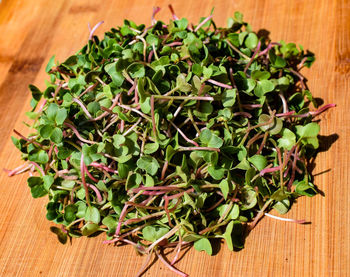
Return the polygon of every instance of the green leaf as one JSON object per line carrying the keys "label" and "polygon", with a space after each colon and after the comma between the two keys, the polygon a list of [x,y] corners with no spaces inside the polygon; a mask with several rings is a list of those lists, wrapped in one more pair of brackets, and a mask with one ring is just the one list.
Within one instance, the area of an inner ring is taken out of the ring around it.
{"label": "green leaf", "polygon": [[65,120],[67,117],[67,110],[64,108],[60,109],[59,109],[56,114],[55,121],[57,125],[62,125]]}
{"label": "green leaf", "polygon": [[85,221],[90,222],[97,224],[99,224],[101,218],[100,217],[100,213],[98,208],[91,206],[86,209],[85,217]]}
{"label": "green leaf", "polygon": [[50,138],[53,142],[57,143],[57,144],[61,142],[63,138],[63,134],[61,129],[57,127],[55,127],[52,132],[50,136]]}
{"label": "green leaf", "polygon": [[154,226],[150,225],[143,228],[142,233],[144,239],[151,242],[154,242],[159,239],[163,236],[169,232],[169,229],[165,227],[161,226]]}
{"label": "green leaf", "polygon": [[50,58],[45,70],[47,73],[55,66],[55,55]]}
{"label": "green leaf", "polygon": [[156,141],[155,143],[149,143],[145,144],[144,151],[145,154],[151,154],[157,151],[159,147],[159,145]]}
{"label": "green leaf", "polygon": [[66,223],[70,223],[73,222],[76,218],[76,213],[78,209],[77,208],[74,204],[69,204],[71,205],[67,205],[64,210],[64,219],[68,222]]}
{"label": "green leaf", "polygon": [[212,166],[209,166],[208,168],[208,172],[212,178],[216,179],[214,180],[219,180],[223,179],[226,171],[224,168]]}
{"label": "green leaf", "polygon": [[125,143],[126,140],[124,136],[119,134],[115,134],[117,135],[113,135],[113,143],[114,147],[118,148],[122,146],[121,145]]}
{"label": "green leaf", "polygon": [[245,46],[252,50],[255,49],[258,43],[258,37],[253,33],[249,33],[245,40]]}
{"label": "green leaf", "polygon": [[317,123],[313,122],[306,125],[301,128],[297,129],[297,133],[300,138],[309,138],[316,137],[318,134],[320,130],[320,126]]}
{"label": "green leaf", "polygon": [[284,199],[282,201],[278,201],[274,206],[273,204],[273,208],[279,212],[280,214],[284,214],[288,212],[290,208],[290,202],[288,198]]}
{"label": "green leaf", "polygon": [[158,162],[154,157],[148,156],[144,155],[146,156],[141,156],[137,161],[137,165],[140,169],[144,170],[149,174],[153,176],[154,175],[155,175],[159,168],[160,167]]}
{"label": "green leaf", "polygon": [[282,132],[282,136],[281,138],[277,140],[278,144],[278,147],[288,150],[291,150],[292,148],[296,143],[296,137],[294,133],[288,129],[286,128],[284,128]]}
{"label": "green leaf", "polygon": [[220,148],[223,144],[223,140],[213,133],[208,129],[204,129],[201,133],[200,135],[200,139],[202,143],[206,145],[207,147]]}
{"label": "green leaf", "polygon": [[58,105],[54,103],[51,103],[48,107],[46,113],[49,120],[53,122],[55,121],[56,115],[59,109]]}
{"label": "green leaf", "polygon": [[43,176],[44,187],[46,191],[50,191],[49,190],[51,186],[54,182],[54,177],[50,175],[47,175]]}
{"label": "green leaf", "polygon": [[39,134],[40,132],[41,137],[45,139],[50,138],[51,135],[54,129],[54,126],[49,124],[45,125],[40,128]]}
{"label": "green leaf", "polygon": [[29,87],[30,90],[32,94],[32,98],[36,101],[38,102],[41,98],[42,96],[42,92],[35,86],[30,84]]}
{"label": "green leaf", "polygon": [[31,161],[36,162],[42,164],[46,164],[49,160],[48,154],[43,150],[39,150],[29,155],[28,158]]}
{"label": "green leaf", "polygon": [[225,199],[226,200],[229,193],[231,189],[231,184],[227,181],[229,180],[223,179],[225,180],[222,180],[219,184],[220,189],[222,192]]}
{"label": "green leaf", "polygon": [[261,155],[255,155],[253,156],[249,158],[248,157],[248,161],[252,163],[259,171],[263,170],[266,166],[267,164],[267,160],[265,156]]}
{"label": "green leaf", "polygon": [[228,248],[229,250],[233,251],[233,247],[232,236],[231,237],[234,223],[234,221],[230,221],[230,222],[226,227],[226,229],[224,235],[222,236],[225,240]]}
{"label": "green leaf", "polygon": [[210,241],[206,238],[202,238],[194,242],[194,248],[198,251],[205,251],[208,255],[212,255],[212,247]]}
{"label": "green leaf", "polygon": [[87,223],[87,224],[83,226],[82,231],[83,236],[89,236],[98,231],[100,227],[99,226],[98,224],[92,223]]}
{"label": "green leaf", "polygon": [[143,64],[139,63],[132,63],[127,69],[127,70],[129,73],[131,78],[140,78],[145,76],[145,68]]}
{"label": "green leaf", "polygon": [[124,78],[122,74],[116,70],[116,62],[112,63],[105,66],[105,70],[111,78],[113,83],[116,87],[120,87],[123,83],[124,82]]}
{"label": "green leaf", "polygon": [[224,92],[222,98],[223,106],[226,107],[232,107],[235,103],[237,91],[236,89],[229,89]]}

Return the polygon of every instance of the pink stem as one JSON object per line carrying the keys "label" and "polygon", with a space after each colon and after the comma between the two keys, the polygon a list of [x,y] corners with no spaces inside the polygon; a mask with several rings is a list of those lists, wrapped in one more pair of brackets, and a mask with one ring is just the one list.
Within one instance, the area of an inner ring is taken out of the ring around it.
{"label": "pink stem", "polygon": [[105,22],[103,21],[98,22],[95,26],[94,26],[90,32],[88,40],[91,40],[93,36],[94,33],[99,26]]}
{"label": "pink stem", "polygon": [[212,18],[212,15],[209,16],[202,21],[194,30],[194,32],[196,32],[207,22]]}
{"label": "pink stem", "polygon": [[90,187],[93,191],[94,189],[94,191],[96,194],[98,202],[102,202],[103,199],[100,192],[97,188],[97,187],[91,184],[87,184],[89,188]]}
{"label": "pink stem", "polygon": [[155,116],[154,105],[154,96],[152,95],[150,100],[151,108],[152,123],[153,127],[152,125],[154,136],[157,137],[156,128]]}
{"label": "pink stem", "polygon": [[121,227],[123,219],[124,219],[127,213],[127,208],[128,210],[129,205],[125,204],[123,208],[119,217],[119,218],[115,234],[115,236],[118,236],[120,232]]}
{"label": "pink stem", "polygon": [[74,133],[77,137],[79,139],[83,142],[85,142],[90,144],[94,144],[97,142],[93,141],[87,140],[82,137],[81,136],[76,128],[72,125],[66,122],[64,122],[64,126],[65,125],[70,128],[71,128]]}
{"label": "pink stem", "polygon": [[263,176],[264,174],[273,172],[278,171],[280,170],[280,166],[276,166],[278,167],[266,168],[260,171],[260,176]]}
{"label": "pink stem", "polygon": [[82,109],[87,116],[90,120],[93,119],[91,115],[85,106],[79,99],[75,98],[73,98],[73,102],[77,103]]}
{"label": "pink stem", "polygon": [[164,45],[165,46],[173,47],[174,46],[182,46],[183,45],[182,42],[177,41]]}
{"label": "pink stem", "polygon": [[151,62],[154,52],[154,50],[152,49],[149,54],[148,57],[148,63],[152,63]]}
{"label": "pink stem", "polygon": [[166,171],[167,171],[168,165],[168,161],[165,161],[164,166],[163,164],[163,168],[161,174],[161,180],[164,180]]}
{"label": "pink stem", "polygon": [[36,167],[40,172],[42,175],[43,176],[45,176],[45,173],[41,167],[35,162],[31,161],[30,163]]}
{"label": "pink stem", "polygon": [[202,150],[206,150],[220,152],[220,149],[219,148],[205,147],[181,147],[177,150],[180,151],[187,151]]}
{"label": "pink stem", "polygon": [[211,83],[220,87],[231,89],[232,89],[232,86],[216,81],[212,79],[211,79],[206,80],[210,83]]}
{"label": "pink stem", "polygon": [[152,17],[151,20],[152,24],[155,24],[156,23],[155,16],[161,9],[161,8],[157,6],[158,7],[153,7]]}
{"label": "pink stem", "polygon": [[188,193],[190,193],[194,191],[194,188],[190,188],[192,189],[189,189],[185,191],[174,195],[168,196],[169,201],[170,200],[183,196],[185,192]]}
{"label": "pink stem", "polygon": [[198,143],[197,143],[194,141],[188,138],[181,130],[182,129],[180,129],[171,121],[169,121],[171,124],[179,133],[186,141],[196,146],[197,147],[199,146]]}
{"label": "pink stem", "polygon": [[185,273],[180,271],[167,262],[160,253],[157,252],[159,251],[155,251],[156,254],[163,264],[169,268],[170,270],[183,277],[188,277],[189,275]]}
{"label": "pink stem", "polygon": [[85,179],[85,171],[84,156],[82,152],[81,156],[80,169],[81,173],[81,177],[84,189],[85,189],[85,192],[86,200],[89,206],[90,206],[89,194],[88,187],[88,186]]}
{"label": "pink stem", "polygon": [[233,116],[236,116],[241,115],[248,118],[251,118],[252,116],[250,113],[246,112],[237,112],[233,113]]}
{"label": "pink stem", "polygon": [[261,45],[261,41],[259,41],[257,46],[250,60],[247,64],[244,70],[245,75],[247,70],[252,63],[254,59],[258,53],[260,49]]}
{"label": "pink stem", "polygon": [[168,5],[168,6],[171,12],[173,19],[173,20],[177,20],[180,18],[177,17],[171,4]]}
{"label": "pink stem", "polygon": [[83,163],[84,169],[84,170],[90,179],[97,183],[99,181],[95,178],[94,178],[88,170],[86,165],[84,164]]}
{"label": "pink stem", "polygon": [[17,131],[18,130],[13,129],[13,132],[26,141],[34,144],[40,147],[42,147],[44,146],[39,143],[34,141],[27,138]]}

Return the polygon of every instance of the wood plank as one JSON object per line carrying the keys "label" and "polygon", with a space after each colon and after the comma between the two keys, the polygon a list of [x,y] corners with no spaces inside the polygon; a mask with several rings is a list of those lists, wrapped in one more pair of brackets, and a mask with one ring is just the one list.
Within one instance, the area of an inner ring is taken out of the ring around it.
{"label": "wood plank", "polygon": [[[226,0],[208,1],[180,0],[173,4],[177,15],[198,23],[198,17],[208,15],[215,5],[215,22],[222,27],[235,10],[240,10],[255,30],[264,29],[268,30],[272,39],[299,43],[316,54],[317,60],[311,70],[304,70],[311,92],[328,103],[337,103],[337,108],[321,116],[321,134],[328,137],[321,148],[330,150],[318,154],[314,171],[315,182],[325,195],[312,198],[301,197],[287,216],[291,218],[305,218],[313,223],[309,225],[296,225],[280,222],[267,218],[263,219],[247,239],[245,249],[239,252],[229,252],[224,244],[217,255],[211,257],[191,249],[176,266],[193,276],[347,276],[350,269],[350,204],[348,138],[350,131],[349,99],[350,45],[350,1],[299,1],[262,1],[244,0],[230,1]],[[152,6],[161,6],[162,10],[156,17],[166,21],[171,17],[166,5],[171,1],[153,0],[106,1],[99,3],[91,0],[85,1],[3,0],[0,5],[0,28],[2,36],[0,47],[0,159],[2,168],[12,168],[21,163],[19,156],[10,140],[11,130],[15,128],[28,133],[21,122],[26,119],[24,114],[29,108],[29,95],[26,85],[33,83],[43,88],[45,79],[44,68],[49,58],[54,54],[61,61],[86,43],[88,35],[87,22],[94,24],[101,20],[106,21],[96,32],[101,34],[113,26],[120,25],[125,17],[140,23],[150,23]],[[103,237],[74,239],[71,245],[60,245],[48,228],[53,225],[45,218],[45,199],[31,199],[25,175],[9,178],[2,172],[0,176],[0,209],[2,213],[0,220],[0,276],[134,276],[143,262],[144,257],[138,257],[132,247],[117,247],[102,245]],[[157,260],[145,276],[175,276]]]}

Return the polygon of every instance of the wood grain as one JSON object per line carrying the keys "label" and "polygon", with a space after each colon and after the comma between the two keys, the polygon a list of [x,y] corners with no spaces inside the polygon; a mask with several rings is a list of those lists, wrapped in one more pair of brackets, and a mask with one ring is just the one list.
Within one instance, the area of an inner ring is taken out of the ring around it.
{"label": "wood grain", "polygon": [[[321,116],[321,133],[324,137],[322,147],[325,151],[318,154],[314,171],[315,182],[324,193],[313,198],[300,198],[287,217],[312,221],[310,225],[296,225],[264,218],[247,239],[245,249],[239,252],[229,252],[223,244],[217,255],[211,257],[191,249],[177,265],[178,268],[194,276],[350,276],[350,211],[349,156],[350,115],[349,111],[350,33],[350,1],[315,1],[278,1],[230,0],[202,1],[172,1],[178,16],[187,18],[197,23],[200,16],[208,15],[215,5],[215,19],[218,25],[224,25],[227,17],[232,16],[234,11],[240,10],[255,30],[264,29],[268,30],[272,39],[299,43],[316,54],[317,60],[312,69],[303,71],[309,80],[308,84],[314,95],[323,99],[325,103],[337,103],[337,108]],[[0,167],[12,168],[20,164],[19,154],[9,139],[13,128],[28,132],[21,122],[26,120],[24,114],[29,108],[28,83],[34,83],[43,89],[45,77],[44,69],[49,58],[54,54],[61,61],[86,43],[88,35],[87,22],[94,24],[101,20],[106,21],[96,32],[101,34],[113,26],[120,25],[125,17],[140,23],[149,23],[153,5],[163,7],[157,18],[167,21],[170,16],[167,6],[171,1],[152,0],[105,1],[79,0],[75,1],[61,0],[50,1],[40,0],[3,0],[0,6]],[[131,247],[117,247],[101,245],[104,237],[74,239],[71,245],[60,245],[48,228],[52,225],[45,217],[45,199],[32,199],[24,176],[9,178],[1,171],[0,180],[0,276],[134,276],[143,262],[143,257],[138,256]],[[175,276],[157,260],[152,267],[144,276]]]}

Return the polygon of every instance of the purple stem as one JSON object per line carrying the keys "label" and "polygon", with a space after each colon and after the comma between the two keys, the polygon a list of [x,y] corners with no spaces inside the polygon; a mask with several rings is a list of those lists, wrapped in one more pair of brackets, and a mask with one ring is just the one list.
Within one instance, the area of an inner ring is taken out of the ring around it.
{"label": "purple stem", "polygon": [[170,270],[183,277],[188,277],[189,275],[185,273],[180,271],[167,262],[162,255],[163,254],[158,253],[158,251],[155,251],[156,254],[163,264],[169,268]]}

